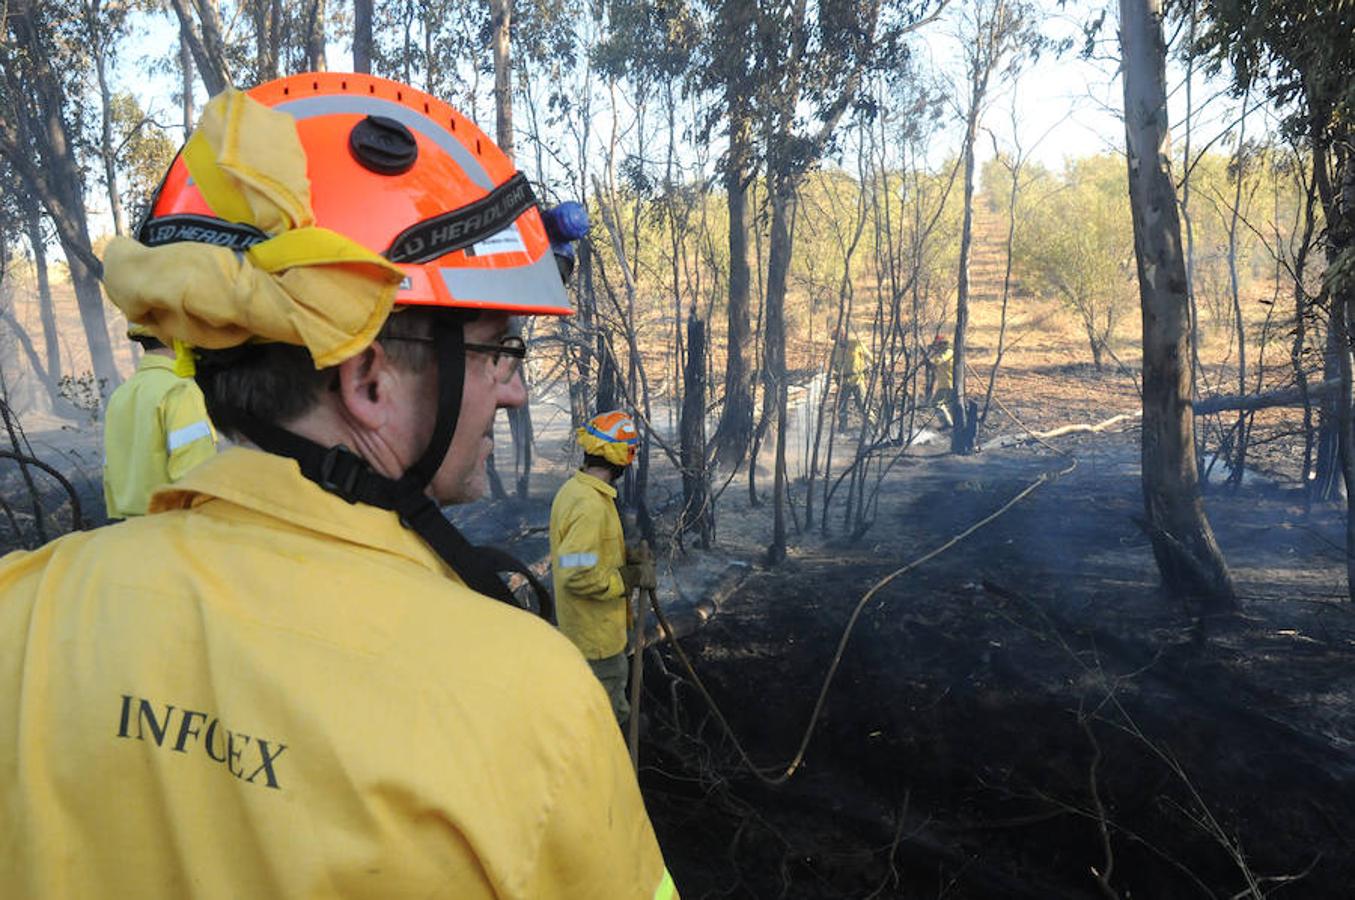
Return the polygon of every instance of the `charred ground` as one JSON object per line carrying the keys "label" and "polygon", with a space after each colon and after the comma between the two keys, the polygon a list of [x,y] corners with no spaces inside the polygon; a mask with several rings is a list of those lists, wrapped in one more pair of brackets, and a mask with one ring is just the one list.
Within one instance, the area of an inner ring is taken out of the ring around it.
{"label": "charred ground", "polygon": [[[873,527],[858,543],[804,533],[786,564],[756,570],[703,630],[683,642],[697,672],[754,762],[777,775],[794,754],[853,608],[876,582],[1000,508],[1041,475],[1077,466],[1045,484],[967,540],[889,584],[869,602],[850,637],[801,768],[783,785],[771,787],[751,774],[671,648],[650,654],[646,703],[653,723],[642,754],[642,784],[677,881],[687,897],[1343,897],[1355,881],[1355,852],[1348,827],[1355,810],[1354,611],[1345,596],[1338,510],[1305,506],[1299,493],[1262,480],[1207,496],[1209,512],[1244,599],[1238,614],[1211,618],[1161,595],[1147,540],[1139,529],[1138,431],[1058,440],[1060,455],[1038,447],[911,459],[890,483]],[[762,533],[730,534],[751,519],[725,518],[721,539],[753,553]]]}
{"label": "charred ground", "polygon": [[[1059,438],[1051,449],[1030,443],[954,458],[935,446],[914,448],[886,479],[872,526],[855,542],[813,526],[794,535],[789,559],[774,568],[760,564],[770,536],[769,509],[749,506],[742,475],[721,499],[717,546],[711,553],[668,546],[659,594],[675,617],[718,594],[719,612],[679,643],[737,737],[766,776],[779,775],[798,747],[845,627],[860,599],[880,580],[990,515],[1042,476],[1063,471],[969,538],[885,586],[867,603],[847,642],[800,767],[780,786],[769,786],[751,773],[670,643],[648,651],[640,780],[664,850],[684,897],[909,898],[1349,896],[1355,865],[1349,822],[1355,821],[1355,610],[1346,598],[1339,507],[1307,504],[1290,483],[1261,479],[1206,494],[1209,513],[1244,599],[1238,614],[1209,618],[1160,594],[1148,543],[1139,528],[1138,431]],[[1097,420],[1135,406],[1130,379],[1064,365],[1027,368],[1003,376],[1007,406],[1031,428]],[[524,558],[542,558],[551,492],[567,472],[568,453],[543,440],[542,471],[528,500],[479,505],[457,514],[474,539],[509,544]],[[97,431],[36,433],[31,450],[66,473],[88,509],[99,510]],[[19,472],[7,461],[4,488],[12,521],[31,525]],[[70,527],[62,490],[39,475],[52,528]],[[1295,448],[1275,440],[1257,460],[1278,467]],[[655,508],[677,488],[660,471],[652,488]],[[998,410],[987,433],[1024,434]],[[749,567],[735,590],[721,577],[732,563]]]}

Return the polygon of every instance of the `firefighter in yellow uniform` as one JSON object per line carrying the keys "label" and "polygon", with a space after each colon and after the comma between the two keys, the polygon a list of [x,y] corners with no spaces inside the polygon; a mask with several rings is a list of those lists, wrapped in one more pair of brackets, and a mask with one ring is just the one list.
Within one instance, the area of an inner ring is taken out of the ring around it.
{"label": "firefighter in yellow uniform", "polygon": [[115,237],[104,257],[107,295],[135,322],[197,348],[199,379],[213,423],[237,443],[153,495],[148,514],[109,528],[76,533],[0,561],[0,879],[5,897],[403,897],[666,900],[676,896],[608,704],[574,647],[550,625],[515,604],[499,574],[515,565],[506,555],[470,545],[439,508],[482,496],[496,410],[526,403],[513,315],[568,314],[568,301],[531,188],[486,135],[446,104],[414,88],[361,74],[311,73],[215,96],[166,178],[136,239]]}
{"label": "firefighter in yellow uniform", "polygon": [[830,364],[838,384],[837,403],[838,431],[846,431],[849,403],[853,403],[864,418],[866,411],[866,400],[867,378],[871,361],[870,354],[861,341],[840,332],[834,342]]}
{"label": "firefighter in yellow uniform", "polygon": [[631,712],[626,692],[628,669],[625,651],[631,616],[630,598],[635,587],[655,588],[656,575],[652,558],[643,558],[636,549],[627,550],[615,501],[617,494],[614,485],[634,459],[639,438],[633,419],[622,411],[598,414],[577,431],[577,439],[584,452],[583,466],[558,490],[552,505],[550,525],[551,564],[559,629],[579,648],[609,697],[614,715],[624,732]]}
{"label": "firefighter in yellow uniform", "polygon": [[939,334],[934,340],[925,358],[927,389],[927,405],[935,409],[942,428],[950,428],[954,422],[950,406],[954,399],[952,363],[953,355],[949,340]]}
{"label": "firefighter in yellow uniform", "polygon": [[128,337],[140,344],[145,352],[134,375],[114,391],[105,411],[103,488],[107,513],[110,520],[145,514],[151,493],[161,485],[176,482],[195,466],[212,457],[216,451],[216,435],[206,411],[202,392],[193,380],[191,353],[183,347],[177,351],[166,346],[139,325],[128,329]]}

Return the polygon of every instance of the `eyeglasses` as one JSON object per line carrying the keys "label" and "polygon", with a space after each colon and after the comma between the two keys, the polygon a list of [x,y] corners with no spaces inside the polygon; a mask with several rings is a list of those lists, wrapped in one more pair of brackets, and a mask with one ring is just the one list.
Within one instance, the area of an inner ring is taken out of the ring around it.
{"label": "eyeglasses", "polygon": [[[517,373],[527,353],[526,344],[523,338],[517,335],[506,335],[493,344],[472,342],[464,342],[462,346],[467,351],[490,354],[493,375],[500,384],[508,384]],[[383,339],[432,344],[436,341],[432,337],[387,335]]]}
{"label": "eyeglasses", "polygon": [[491,363],[494,374],[499,383],[506,384],[516,375],[526,356],[526,343],[519,335],[506,335],[494,344],[487,344],[471,342],[463,342],[464,350],[491,354]]}

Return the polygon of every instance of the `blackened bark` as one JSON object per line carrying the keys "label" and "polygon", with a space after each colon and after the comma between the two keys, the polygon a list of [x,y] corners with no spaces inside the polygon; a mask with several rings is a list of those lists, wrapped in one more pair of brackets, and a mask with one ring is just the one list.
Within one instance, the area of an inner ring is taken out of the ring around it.
{"label": "blackened bark", "polygon": [[711,503],[706,458],[705,402],[706,390],[706,324],[693,312],[688,316],[687,329],[688,354],[684,371],[684,396],[680,421],[680,455],[684,500],[681,524],[682,531],[697,531],[701,549],[710,549],[714,530],[714,510]]}
{"label": "blackened bark", "polygon": [[767,391],[773,394],[776,406],[776,442],[773,481],[773,539],[768,551],[768,561],[778,563],[785,559],[787,548],[785,500],[787,494],[786,473],[786,442],[787,385],[784,307],[792,242],[789,221],[789,207],[796,182],[794,178],[773,172],[769,179],[772,209],[768,263],[768,282],[764,371]]}
{"label": "blackened bark", "polygon": [[750,307],[751,287],[746,220],[747,190],[752,155],[750,126],[746,98],[742,97],[737,86],[731,83],[728,89],[730,109],[730,145],[724,177],[729,217],[729,288],[727,322],[727,351],[725,375],[725,402],[716,437],[718,458],[723,465],[735,466],[747,454],[752,438],[754,420],[753,401],[753,375],[747,350],[751,345]]}

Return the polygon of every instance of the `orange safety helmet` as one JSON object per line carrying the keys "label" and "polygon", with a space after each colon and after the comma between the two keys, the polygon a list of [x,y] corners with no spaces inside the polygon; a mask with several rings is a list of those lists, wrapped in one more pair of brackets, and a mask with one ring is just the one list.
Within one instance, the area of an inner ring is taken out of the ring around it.
{"label": "orange safety helmet", "polygon": [[610,411],[596,415],[577,431],[577,439],[585,453],[603,458],[614,465],[625,467],[633,462],[639,442],[638,431],[631,416],[622,411]]}
{"label": "orange safety helmet", "polygon": [[[246,92],[254,100],[293,117],[305,152],[315,224],[337,232],[396,263],[405,275],[393,301],[398,305],[498,310],[517,315],[572,314],[537,202],[526,179],[488,136],[448,104],[409,86],[366,74],[307,73],[271,81]],[[269,237],[250,225],[228,222],[216,215],[191,179],[182,151],[171,167],[137,236],[148,247],[187,239],[243,250]]]}
{"label": "orange safety helmet", "polygon": [[[490,310],[515,315],[571,313],[545,224],[527,180],[487,135],[448,105],[410,86],[363,74],[311,73],[276,80],[247,91],[252,100],[292,117],[303,152],[314,231],[327,230],[385,258],[404,274],[392,301],[398,305],[473,311]],[[464,384],[464,364],[442,362],[464,359],[463,317],[439,316],[431,323],[437,366],[437,408],[432,435],[421,455],[397,479],[381,475],[361,456],[341,445],[326,447],[274,423],[241,415],[235,426],[262,450],[295,459],[303,475],[343,499],[394,511],[474,590],[515,603],[499,572],[522,573],[539,596],[542,615],[550,618],[550,596],[529,569],[496,548],[472,546],[424,490],[447,455],[456,428]],[[241,252],[280,238],[255,227],[247,212],[229,209],[257,179],[269,179],[269,173],[234,174],[239,186],[221,192],[215,161],[198,156],[208,144],[194,135],[173,163],[137,236],[148,248],[190,240]],[[326,258],[335,251],[322,244],[319,264],[346,265],[346,257]],[[189,157],[195,173],[213,204],[189,175]],[[284,253],[276,270],[289,268]]]}

